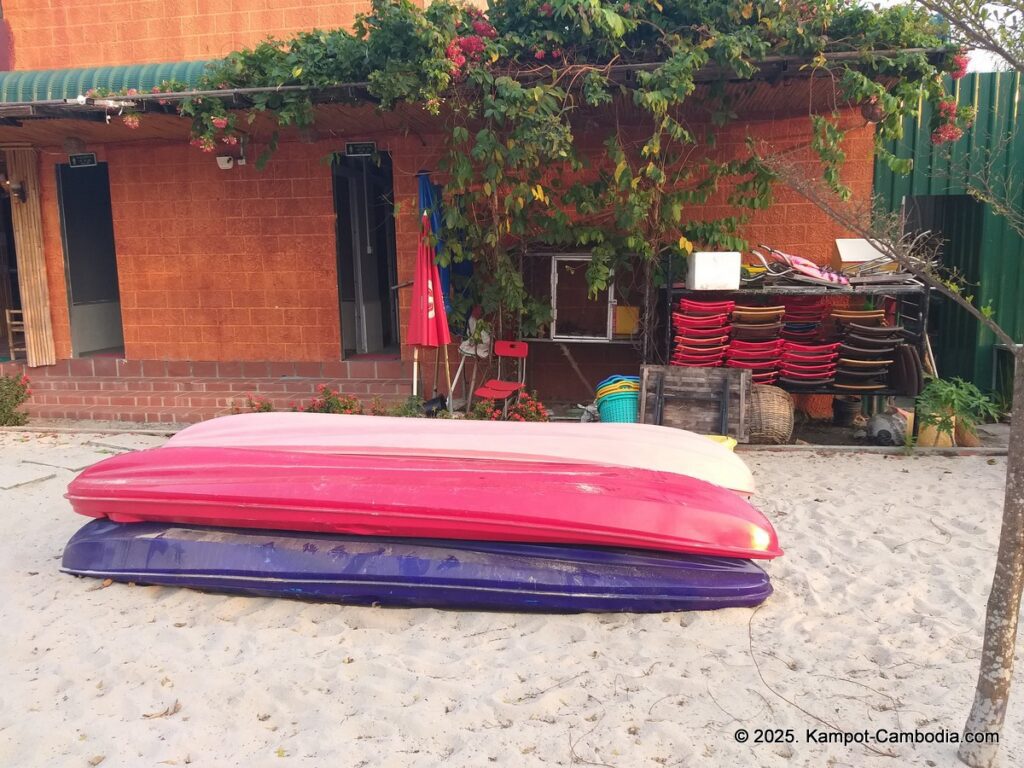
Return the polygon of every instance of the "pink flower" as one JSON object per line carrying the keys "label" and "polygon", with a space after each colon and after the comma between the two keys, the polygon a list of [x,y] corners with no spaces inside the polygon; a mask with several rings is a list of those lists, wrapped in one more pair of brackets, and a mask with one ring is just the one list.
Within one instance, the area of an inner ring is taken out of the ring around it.
{"label": "pink flower", "polygon": [[549,17],[553,15],[554,8],[549,4],[551,3],[545,2],[538,9],[540,13],[544,16]]}
{"label": "pink flower", "polygon": [[551,54],[553,58],[557,59],[561,58],[562,54],[561,50],[559,49],[554,49]]}
{"label": "pink flower", "polygon": [[133,130],[138,128],[140,124],[140,119],[138,115],[133,113],[131,113],[123,116],[122,118],[123,122],[128,128]]}
{"label": "pink flower", "polygon": [[543,60],[545,57],[545,53],[543,50],[539,49],[535,51],[535,58],[538,60]]}
{"label": "pink flower", "polygon": [[473,21],[472,26],[473,30],[479,35],[486,38],[492,38],[496,37],[497,33],[493,26],[488,22],[480,19]]}
{"label": "pink flower", "polygon": [[962,79],[966,74],[969,63],[969,58],[966,54],[966,50],[962,49],[959,53],[955,55],[951,58],[951,62],[954,68],[951,72],[951,78],[954,80]]}
{"label": "pink flower", "polygon": [[137,89],[133,88],[127,90],[127,95],[132,96],[137,95],[138,93]]}
{"label": "pink flower", "polygon": [[200,149],[205,152],[212,152],[215,148],[215,143],[211,137],[203,136],[197,137],[191,140],[190,144]]}
{"label": "pink flower", "polygon": [[932,144],[937,146],[942,144],[959,140],[963,135],[963,131],[957,126],[951,123],[947,123],[936,128],[931,135],[931,140]]}
{"label": "pink flower", "polygon": [[225,129],[228,124],[228,119],[225,117],[214,117],[211,122],[215,128],[221,129]]}
{"label": "pink flower", "polygon": [[233,135],[227,135],[222,138],[223,143],[230,145],[236,145],[238,142],[238,138]]}
{"label": "pink flower", "polygon": [[939,115],[948,120],[955,118],[957,110],[957,104],[955,100],[949,99],[939,101],[938,108]]}
{"label": "pink flower", "polygon": [[483,52],[484,48],[483,38],[475,35],[463,37],[459,39],[459,45],[463,52],[468,55],[478,55]]}

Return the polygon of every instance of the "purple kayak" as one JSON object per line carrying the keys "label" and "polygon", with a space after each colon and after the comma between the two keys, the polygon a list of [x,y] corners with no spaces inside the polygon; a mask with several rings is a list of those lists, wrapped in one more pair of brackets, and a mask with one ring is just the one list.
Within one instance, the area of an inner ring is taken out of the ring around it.
{"label": "purple kayak", "polygon": [[90,522],[72,537],[65,548],[61,570],[70,574],[151,585],[178,586],[221,592],[367,605],[548,612],[656,612],[752,606],[762,603],[773,591],[767,574],[749,560],[622,549],[533,544],[350,536],[299,532],[198,527],[153,523],[117,524],[104,519]]}

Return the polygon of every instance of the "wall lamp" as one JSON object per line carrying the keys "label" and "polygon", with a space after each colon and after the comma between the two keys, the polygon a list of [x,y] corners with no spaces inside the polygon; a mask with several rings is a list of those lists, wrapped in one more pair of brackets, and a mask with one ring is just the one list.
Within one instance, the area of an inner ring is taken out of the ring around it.
{"label": "wall lamp", "polygon": [[0,183],[12,199],[16,199],[21,202],[25,202],[27,198],[27,191],[25,182],[14,183],[4,174],[0,174]]}

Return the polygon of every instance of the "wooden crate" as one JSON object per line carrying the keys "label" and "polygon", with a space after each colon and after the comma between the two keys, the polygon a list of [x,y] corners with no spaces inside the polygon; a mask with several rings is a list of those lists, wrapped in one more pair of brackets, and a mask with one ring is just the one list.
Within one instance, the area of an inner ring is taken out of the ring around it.
{"label": "wooden crate", "polygon": [[676,366],[658,366],[648,365],[641,368],[641,380],[639,422],[651,424],[659,423],[657,401],[660,393],[663,399],[660,424],[706,434],[722,434],[722,408],[723,394],[728,391],[727,434],[740,442],[749,442],[749,414],[752,386],[752,372],[746,369],[726,368],[695,368]]}

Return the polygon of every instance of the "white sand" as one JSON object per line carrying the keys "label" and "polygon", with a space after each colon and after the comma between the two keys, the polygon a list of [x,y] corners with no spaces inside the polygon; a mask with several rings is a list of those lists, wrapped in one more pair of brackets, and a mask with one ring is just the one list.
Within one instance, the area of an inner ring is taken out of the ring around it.
{"label": "white sand", "polygon": [[[46,478],[0,492],[0,568],[7,579],[0,604],[0,766],[86,766],[103,756],[103,767],[157,765],[237,766],[436,766],[539,765],[956,766],[952,745],[894,746],[895,760],[856,746],[806,744],[806,728],[828,729],[777,695],[846,730],[960,730],[973,692],[984,604],[994,556],[1004,461],[981,458],[822,457],[805,454],[746,454],[760,485],[758,503],[775,523],[787,555],[769,566],[777,592],[761,609],[684,614],[550,616],[362,608],[204,594],[188,590],[111,585],[58,573],[63,542],[85,521],[72,514],[61,494],[83,455],[160,442],[159,438],[0,435],[0,477]],[[1024,763],[1024,691],[1017,690],[1003,735],[1003,765]],[[737,744],[732,734],[739,728],[793,728],[796,743],[784,746]]]}

